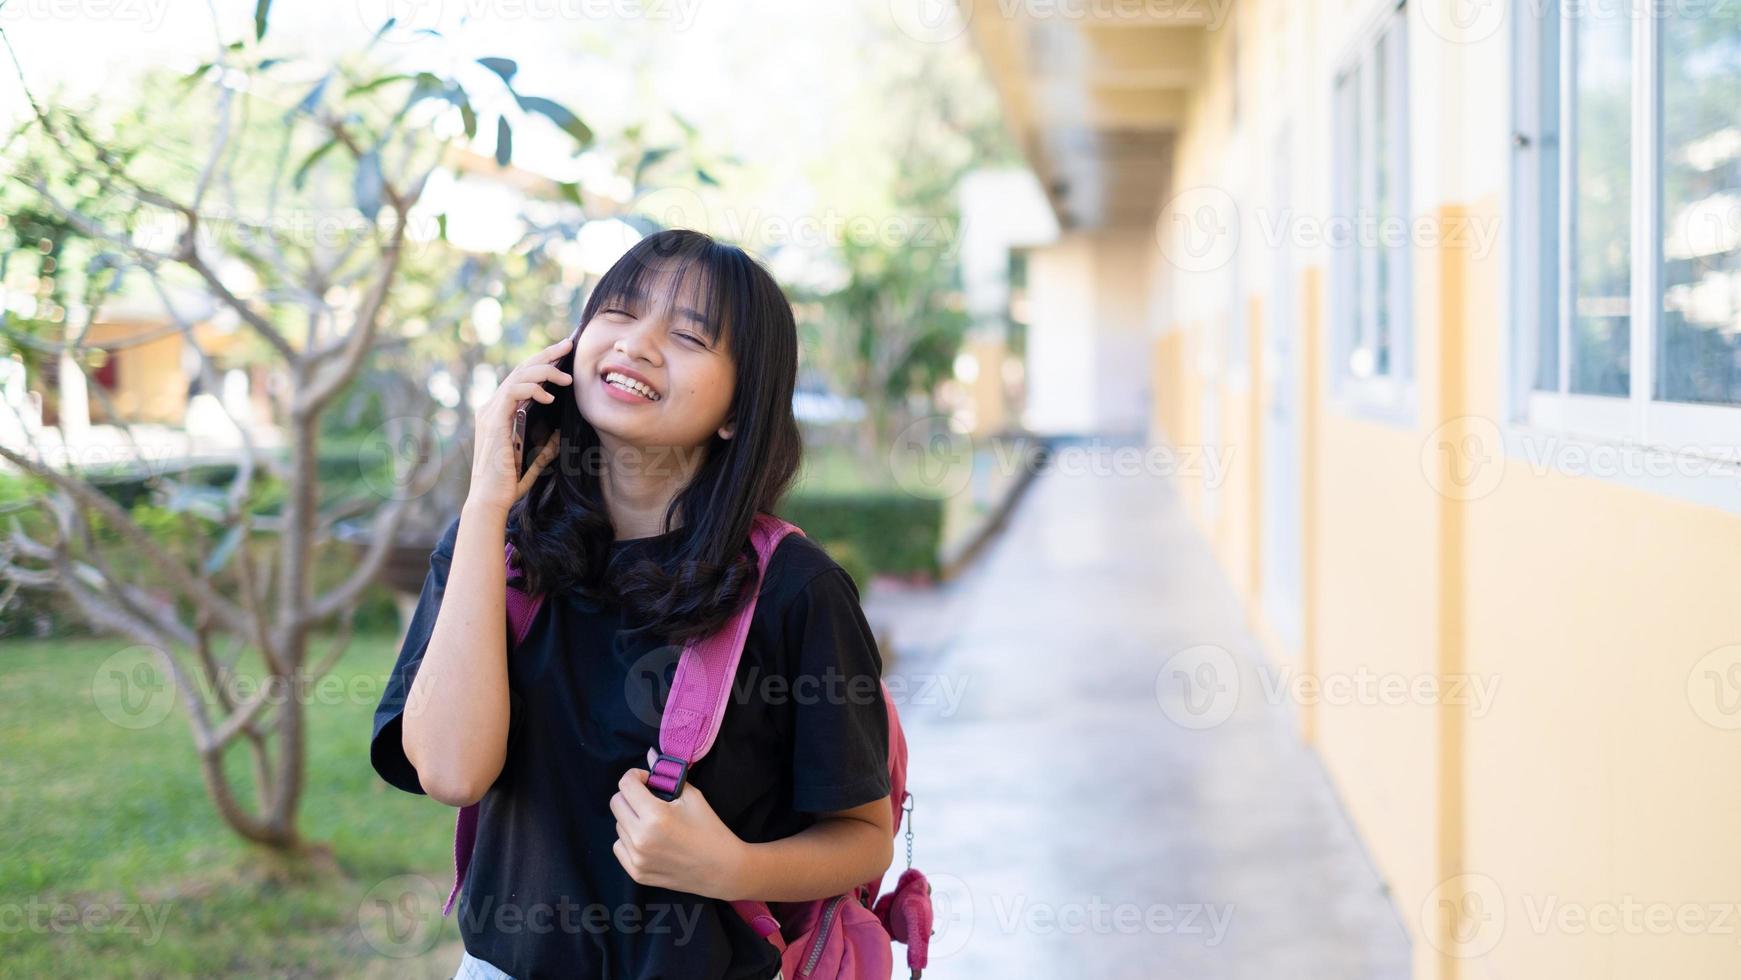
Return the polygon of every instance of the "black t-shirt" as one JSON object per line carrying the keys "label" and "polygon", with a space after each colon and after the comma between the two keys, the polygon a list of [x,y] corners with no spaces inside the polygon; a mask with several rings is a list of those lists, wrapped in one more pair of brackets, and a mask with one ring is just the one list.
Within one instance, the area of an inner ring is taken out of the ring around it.
{"label": "black t-shirt", "polygon": [[[626,874],[611,850],[617,833],[608,802],[625,770],[644,767],[682,647],[653,636],[627,637],[621,608],[568,593],[546,597],[522,645],[508,652],[511,721],[504,770],[480,802],[478,840],[455,911],[466,950],[521,980],[566,976],[633,980],[773,977],[779,967],[776,949],[752,930],[726,902],[639,884]],[[749,843],[789,837],[816,822],[816,813],[848,809],[888,795],[888,726],[880,679],[882,662],[851,577],[816,544],[796,532],[782,539],[770,560],[734,686],[715,745],[688,775],[729,829]],[[407,792],[424,792],[402,748],[400,713],[429,641],[446,583],[459,523],[454,520],[437,546],[412,622],[374,718],[371,759],[382,779]],[[664,557],[679,540],[679,531],[612,543],[612,555]]]}

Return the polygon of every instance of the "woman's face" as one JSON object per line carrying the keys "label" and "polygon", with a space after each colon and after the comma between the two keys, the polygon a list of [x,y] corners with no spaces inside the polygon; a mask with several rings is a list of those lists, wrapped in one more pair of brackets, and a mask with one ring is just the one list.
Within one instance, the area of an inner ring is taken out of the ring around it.
{"label": "woman's face", "polygon": [[[675,297],[669,275],[648,282],[649,295],[602,303],[575,340],[573,393],[580,413],[599,433],[601,442],[608,450],[613,442],[642,449],[658,447],[691,448],[702,446],[717,432],[729,437],[730,427],[725,425],[735,389],[735,365],[723,340],[713,343],[701,320],[700,292],[693,274]],[[652,392],[626,390],[623,377],[646,386]]]}

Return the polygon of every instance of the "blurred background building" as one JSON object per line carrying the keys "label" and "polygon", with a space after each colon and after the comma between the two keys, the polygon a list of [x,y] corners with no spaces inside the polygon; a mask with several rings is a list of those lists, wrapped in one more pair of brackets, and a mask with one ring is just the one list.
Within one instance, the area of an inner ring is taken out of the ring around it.
{"label": "blurred background building", "polygon": [[[1457,0],[1242,0],[1211,4],[1002,5],[964,0],[960,10],[1062,229],[1057,242],[1028,250],[1030,423],[1041,430],[1079,432],[1140,426],[1158,443],[1237,447],[1225,483],[1180,485],[1273,661],[1321,678],[1367,670],[1402,678],[1496,678],[1500,691],[1485,715],[1451,703],[1430,711],[1307,704],[1299,716],[1410,927],[1417,977],[1730,976],[1741,961],[1729,929],[1664,942],[1667,926],[1618,925],[1622,904],[1728,902],[1741,872],[1731,832],[1741,795],[1730,774],[1741,764],[1741,615],[1733,580],[1741,523],[1741,116],[1741,14],[1727,5],[1464,3]],[[1558,903],[1607,910],[1611,924],[1571,932],[1524,918]]]}

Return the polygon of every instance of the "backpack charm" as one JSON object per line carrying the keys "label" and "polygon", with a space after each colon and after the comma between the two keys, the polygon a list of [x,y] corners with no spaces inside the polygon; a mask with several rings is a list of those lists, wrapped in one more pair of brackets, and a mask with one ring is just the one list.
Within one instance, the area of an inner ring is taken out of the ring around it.
{"label": "backpack charm", "polygon": [[922,872],[910,867],[902,873],[894,890],[876,900],[874,911],[892,939],[907,945],[907,958],[912,980],[917,980],[928,961],[928,942],[933,930],[933,908],[930,898],[930,886]]}

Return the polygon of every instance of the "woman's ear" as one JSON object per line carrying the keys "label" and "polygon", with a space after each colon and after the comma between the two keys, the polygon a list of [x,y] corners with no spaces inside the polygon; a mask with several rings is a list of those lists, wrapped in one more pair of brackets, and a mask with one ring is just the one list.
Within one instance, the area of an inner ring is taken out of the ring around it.
{"label": "woman's ear", "polygon": [[734,430],[733,424],[729,423],[721,426],[717,431],[721,439],[729,440],[732,437]]}

